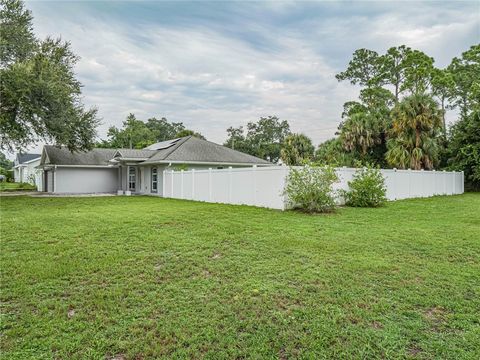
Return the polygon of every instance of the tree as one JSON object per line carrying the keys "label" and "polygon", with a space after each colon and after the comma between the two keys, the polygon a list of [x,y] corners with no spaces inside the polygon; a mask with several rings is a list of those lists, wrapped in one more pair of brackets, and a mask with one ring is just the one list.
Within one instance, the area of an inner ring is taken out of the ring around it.
{"label": "tree", "polygon": [[161,119],[153,118],[148,119],[146,123],[146,127],[150,130],[155,141],[158,142],[169,140],[178,137],[177,134],[186,129],[183,123],[174,123],[176,122],[169,123],[167,119],[163,117]]}
{"label": "tree", "polygon": [[447,100],[451,97],[455,83],[452,74],[446,69],[439,69],[435,68],[432,72],[432,77],[431,81],[432,93],[438,100],[441,106],[442,114],[442,119],[444,135],[446,138],[447,134],[447,131],[445,114],[446,110],[446,104]]}
{"label": "tree", "polygon": [[447,152],[449,156],[448,161],[448,170],[464,171],[465,180],[468,186],[473,189],[480,190],[480,109],[461,119],[451,128],[451,134]]}
{"label": "tree", "polygon": [[447,68],[453,77],[454,85],[451,98],[452,101],[451,106],[454,108],[459,108],[461,117],[463,119],[469,116],[473,109],[480,104],[480,43],[471,47],[470,49],[463,53],[461,58],[454,58],[451,63]]}
{"label": "tree", "polygon": [[282,145],[285,139],[290,133],[290,127],[286,120],[281,121],[277,116],[270,116],[266,117],[261,117],[258,122],[248,122],[246,135],[243,127],[236,128],[230,127],[227,131],[228,137],[224,145],[231,148],[274,162],[279,161]]}
{"label": "tree", "polygon": [[379,61],[381,69],[381,77],[385,79],[385,83],[392,85],[394,88],[394,92],[395,102],[399,102],[399,97],[402,91],[403,91],[402,86],[406,76],[405,74],[406,62],[407,57],[412,49],[403,45],[398,47],[392,47],[387,50],[386,54],[382,55]]}
{"label": "tree", "polygon": [[349,80],[353,84],[358,84],[362,86],[378,86],[383,84],[384,79],[382,75],[382,65],[381,60],[377,52],[366,49],[358,49],[353,54],[352,60],[350,61],[346,70],[336,75],[336,79],[339,81]]}
{"label": "tree", "polygon": [[378,86],[376,87],[368,87],[361,90],[360,93],[359,98],[364,109],[371,112],[375,112],[383,115],[384,116],[388,116],[391,108],[395,103],[395,99],[392,93],[388,90]]}
{"label": "tree", "polygon": [[422,52],[402,45],[398,47],[391,47],[385,54],[380,57],[381,69],[381,77],[384,85],[392,85],[394,89],[394,94],[395,102],[398,102],[401,94],[407,91],[413,94],[419,94],[423,93],[428,89],[434,60]]}
{"label": "tree", "polygon": [[8,159],[4,153],[0,152],[0,167],[1,167],[7,170],[11,169],[13,166],[13,162]]}
{"label": "tree", "polygon": [[105,144],[111,148],[135,148],[140,149],[152,144],[155,143],[156,140],[152,132],[143,121],[136,119],[135,115],[131,113],[127,117],[123,124],[123,128],[119,129],[114,126],[110,127],[107,134],[108,140]]}
{"label": "tree", "polygon": [[309,138],[303,134],[291,134],[285,138],[283,146],[281,150],[281,158],[284,164],[291,166],[296,166],[301,165],[308,161],[312,160],[314,153],[315,149],[310,138]]}
{"label": "tree", "polygon": [[23,3],[18,0],[2,0],[0,10],[0,62],[0,96],[1,100],[0,123],[0,147],[9,151],[20,150],[40,140],[67,146],[71,151],[89,149],[93,146],[98,123],[97,112],[94,108],[87,110],[81,102],[81,83],[75,78],[74,67],[79,58],[70,50],[70,44],[59,39],[48,38],[42,41],[37,40],[33,33],[31,12],[25,9]]}
{"label": "tree", "polygon": [[285,120],[281,121],[277,116],[269,116],[267,117],[261,117],[259,121],[256,123],[251,122],[247,124],[247,141],[254,151],[253,155],[276,163],[280,158],[280,153],[282,145],[285,139],[290,133],[290,128],[288,122]]}
{"label": "tree", "polygon": [[114,126],[110,127],[107,134],[108,140],[103,140],[97,144],[98,147],[109,148],[135,148],[140,149],[148,146],[154,143],[192,135],[205,140],[205,137],[199,133],[192,130],[185,129],[184,123],[169,123],[167,119],[163,117],[161,119],[153,118],[148,119],[146,123],[138,119],[131,113],[126,118],[121,129]]}
{"label": "tree", "polygon": [[316,163],[323,165],[340,166],[353,166],[355,161],[354,154],[345,150],[340,139],[338,138],[334,138],[326,141],[320,144],[317,149],[315,155],[315,159]]}
{"label": "tree", "polygon": [[32,24],[33,18],[30,11],[24,9],[24,4],[20,1],[15,1],[1,0],[0,21],[1,21],[0,34],[0,60],[3,67],[27,60],[38,47],[38,43],[33,33],[33,28]]}
{"label": "tree", "polygon": [[341,114],[342,119],[348,117],[349,117],[355,113],[360,112],[365,112],[369,109],[363,104],[356,101],[349,101],[345,103],[344,103],[342,115]]}
{"label": "tree", "polygon": [[[379,165],[381,164],[384,152],[383,148],[385,147],[385,134],[387,130],[387,123],[383,117],[377,117],[374,113],[366,112],[360,112],[352,115],[344,122],[340,134],[340,140],[345,150],[355,154],[358,159],[367,162],[373,162]],[[382,149],[379,154],[375,148],[380,146]]]}
{"label": "tree", "polygon": [[386,133],[390,125],[390,107],[394,102],[394,98],[391,92],[381,87],[376,86],[362,89],[359,97],[362,103],[354,102],[349,102],[344,105],[344,111],[342,115],[346,117],[339,126],[339,132],[340,140],[345,150],[352,153],[356,158],[364,162],[373,163],[377,165],[383,165],[384,161],[384,154],[386,150]]}
{"label": "tree", "polygon": [[430,81],[432,77],[434,59],[422,52],[417,50],[413,50],[408,53],[405,60],[404,71],[405,76],[403,84],[401,86],[401,91],[407,91],[411,94],[422,94],[426,93],[430,86]]}
{"label": "tree", "polygon": [[4,153],[0,152],[0,175],[4,175],[6,177],[7,181],[11,181],[11,180],[13,176],[13,169],[12,171],[13,166],[13,162],[8,159],[5,155]]}
{"label": "tree", "polygon": [[250,154],[254,154],[254,149],[249,146],[251,145],[247,142],[243,127],[241,126],[237,128],[231,127],[227,128],[227,139],[224,144],[224,146],[228,147],[235,150]]}
{"label": "tree", "polygon": [[390,137],[387,143],[388,150],[386,154],[386,158],[390,165],[403,169],[410,167],[416,170],[425,169],[433,169],[438,160],[439,147],[438,138],[439,133],[442,127],[442,114],[437,104],[431,96],[423,94],[421,95],[412,95],[405,98],[393,109],[392,114],[393,125],[390,133]]}
{"label": "tree", "polygon": [[183,129],[185,130],[182,130],[175,135],[176,138],[186,137],[187,136],[192,136],[201,139],[206,140],[206,138],[201,134],[192,130],[187,129]]}

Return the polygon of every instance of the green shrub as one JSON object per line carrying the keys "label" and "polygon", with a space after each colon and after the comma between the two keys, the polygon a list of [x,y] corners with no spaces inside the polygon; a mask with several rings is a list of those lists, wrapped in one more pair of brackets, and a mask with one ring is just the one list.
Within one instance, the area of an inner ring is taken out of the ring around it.
{"label": "green shrub", "polygon": [[383,205],[386,201],[386,192],[385,181],[379,169],[368,167],[364,167],[364,168],[357,170],[353,177],[352,181],[348,182],[349,190],[342,192],[347,206],[358,207],[377,207]]}
{"label": "green shrub", "polygon": [[332,212],[335,208],[335,192],[331,187],[338,179],[334,168],[328,166],[320,167],[316,167],[309,165],[300,168],[291,168],[286,183],[284,193],[287,197],[287,203],[289,208],[298,209],[309,213],[318,212]]}

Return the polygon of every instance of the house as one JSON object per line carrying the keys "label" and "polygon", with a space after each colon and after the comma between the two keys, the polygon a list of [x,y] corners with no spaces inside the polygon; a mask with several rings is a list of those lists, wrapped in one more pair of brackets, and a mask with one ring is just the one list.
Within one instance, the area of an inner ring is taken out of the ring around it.
{"label": "house", "polygon": [[40,190],[42,187],[42,180],[41,171],[36,170],[40,163],[41,155],[37,154],[25,153],[27,154],[18,153],[14,161],[14,165],[13,169],[14,175],[14,181],[20,183],[29,183],[37,186]]}
{"label": "house", "polygon": [[211,168],[218,169],[232,167],[273,166],[270,162],[214,143],[191,136],[185,137],[157,143],[142,149],[104,149],[96,148],[90,151],[72,153],[67,148],[46,145],[43,150],[38,168],[43,172],[43,191],[58,193],[114,193],[118,191],[125,193],[163,195],[163,174],[164,170],[193,169],[206,169]]}

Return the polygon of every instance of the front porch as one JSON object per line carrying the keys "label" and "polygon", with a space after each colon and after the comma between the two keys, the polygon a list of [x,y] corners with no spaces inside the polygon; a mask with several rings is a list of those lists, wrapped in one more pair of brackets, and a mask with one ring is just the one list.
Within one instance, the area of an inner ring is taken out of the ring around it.
{"label": "front porch", "polygon": [[128,195],[132,194],[141,195],[152,195],[163,196],[163,171],[165,170],[165,166],[158,165],[152,166],[143,166],[136,164],[120,164],[118,167],[118,194],[121,195],[123,194]]}

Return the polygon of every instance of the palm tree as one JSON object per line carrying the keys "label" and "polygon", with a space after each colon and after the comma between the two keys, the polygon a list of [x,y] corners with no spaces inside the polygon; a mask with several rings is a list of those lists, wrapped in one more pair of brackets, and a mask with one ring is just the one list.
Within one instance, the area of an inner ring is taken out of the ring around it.
{"label": "palm tree", "polygon": [[390,132],[390,138],[387,143],[388,150],[386,154],[386,159],[390,165],[400,168],[412,168],[416,170],[425,169],[432,169],[438,160],[439,142],[439,137],[442,127],[442,112],[437,104],[430,95],[423,94],[416,94],[405,98],[392,110],[392,128]]}
{"label": "palm tree", "polygon": [[285,138],[283,146],[281,150],[281,158],[284,163],[291,166],[300,165],[306,161],[313,159],[315,149],[310,138],[302,134],[291,134]]}
{"label": "palm tree", "polygon": [[384,130],[382,120],[377,117],[372,113],[362,112],[358,112],[351,115],[344,123],[341,129],[340,138],[344,148],[348,151],[354,151],[358,149],[363,158],[367,153],[368,149],[382,142],[382,134]]}

